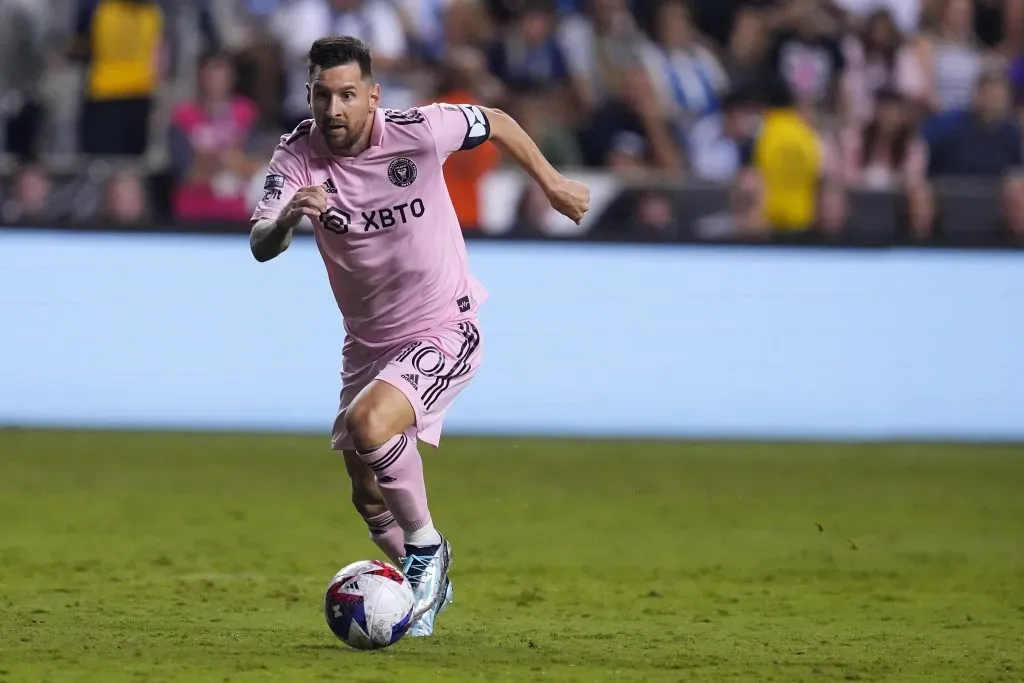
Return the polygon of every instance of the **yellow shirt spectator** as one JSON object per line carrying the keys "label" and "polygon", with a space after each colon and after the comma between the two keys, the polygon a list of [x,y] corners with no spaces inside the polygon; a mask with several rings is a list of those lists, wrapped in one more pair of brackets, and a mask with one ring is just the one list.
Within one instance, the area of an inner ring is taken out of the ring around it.
{"label": "yellow shirt spectator", "polygon": [[813,228],[817,217],[819,187],[824,167],[824,150],[819,135],[797,112],[789,109],[772,109],[766,114],[761,130],[750,151],[748,162],[760,177],[762,185],[762,211],[771,230],[778,232],[799,232]]}
{"label": "yellow shirt spectator", "polygon": [[163,15],[155,0],[87,0],[79,5],[78,34],[89,54],[89,69],[87,98],[94,101],[145,98],[152,96],[158,84],[159,74],[158,62],[163,30]]}

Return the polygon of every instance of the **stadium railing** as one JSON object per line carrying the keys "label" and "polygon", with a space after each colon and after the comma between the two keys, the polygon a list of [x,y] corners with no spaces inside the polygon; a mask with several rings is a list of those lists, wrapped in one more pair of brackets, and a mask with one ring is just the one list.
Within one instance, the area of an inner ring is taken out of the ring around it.
{"label": "stadium railing", "polygon": [[[523,209],[529,179],[513,170],[499,170],[482,179],[479,185],[481,226],[464,226],[467,237],[499,239],[547,239],[592,241],[714,243],[729,242],[750,243],[735,236],[729,211],[730,185],[673,178],[630,178],[589,170],[567,172],[568,176],[587,182],[592,192],[592,211],[579,227],[555,213],[527,216]],[[104,230],[119,229],[102,218],[102,198],[105,184],[116,169],[130,168],[143,177],[151,200],[151,211],[145,221],[123,228],[135,231],[213,233],[235,233],[248,231],[248,222],[181,222],[171,217],[168,198],[172,181],[167,174],[148,171],[145,164],[134,165],[102,160],[85,165],[65,163],[49,169],[52,199],[44,216],[26,221],[7,222],[4,226]],[[999,185],[991,180],[974,178],[944,178],[933,181],[937,218],[934,236],[921,246],[1019,247],[1021,243],[1004,228]],[[908,244],[903,198],[899,191],[848,187],[849,212],[846,227],[839,236],[825,240],[810,234],[804,242],[840,246]],[[660,203],[662,221],[656,226],[638,219],[639,204],[653,198]],[[0,196],[8,200],[16,167],[5,163],[0,169]],[[262,189],[262,174],[256,174],[249,193],[250,203],[255,204]],[[795,240],[782,235],[757,242],[782,241],[791,245]]]}

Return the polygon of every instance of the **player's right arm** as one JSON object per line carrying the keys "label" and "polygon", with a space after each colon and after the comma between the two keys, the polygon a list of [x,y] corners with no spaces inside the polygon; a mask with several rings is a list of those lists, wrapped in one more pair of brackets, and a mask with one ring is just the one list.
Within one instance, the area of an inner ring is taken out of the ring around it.
{"label": "player's right arm", "polygon": [[250,236],[250,246],[253,256],[260,262],[268,261],[286,250],[290,244],[295,230],[304,215],[315,219],[327,210],[326,190],[322,187],[302,185],[302,178],[306,178],[306,171],[300,158],[290,149],[288,140],[284,140],[277,148],[270,163],[264,187],[264,193],[252,217],[253,223]]}
{"label": "player's right arm", "polygon": [[277,217],[257,220],[253,225],[250,236],[250,248],[257,261],[264,262],[270,260],[286,250],[291,242],[294,230],[304,216],[315,218],[327,211],[327,198],[325,189],[321,186],[304,186],[299,188],[281,211]]}

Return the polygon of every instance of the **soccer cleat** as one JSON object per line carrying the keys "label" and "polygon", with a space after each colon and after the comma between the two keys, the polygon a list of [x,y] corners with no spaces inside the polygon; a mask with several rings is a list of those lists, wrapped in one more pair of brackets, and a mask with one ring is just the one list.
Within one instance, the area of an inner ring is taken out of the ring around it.
{"label": "soccer cleat", "polygon": [[433,617],[444,603],[450,583],[447,576],[452,558],[452,552],[449,543],[442,536],[442,542],[438,545],[426,547],[417,547],[406,545],[405,549],[407,554],[402,563],[402,570],[411,586],[416,600],[411,621],[414,625],[425,616],[430,615],[430,628],[432,629]]}
{"label": "soccer cleat", "polygon": [[445,582],[446,587],[444,596],[438,605],[434,609],[427,612],[419,621],[415,622],[407,632],[407,635],[411,637],[424,637],[432,635],[435,617],[445,611],[449,604],[454,601],[454,592],[453,583],[447,578]]}

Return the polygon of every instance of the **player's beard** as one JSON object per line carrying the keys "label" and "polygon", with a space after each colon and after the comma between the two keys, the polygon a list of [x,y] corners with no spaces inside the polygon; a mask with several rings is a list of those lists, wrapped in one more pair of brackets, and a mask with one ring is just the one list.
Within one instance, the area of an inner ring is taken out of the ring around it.
{"label": "player's beard", "polygon": [[358,144],[365,126],[365,119],[360,126],[349,118],[344,123],[344,127],[336,128],[331,127],[332,120],[328,120],[319,125],[323,131],[325,140],[330,150],[336,154],[345,154]]}

